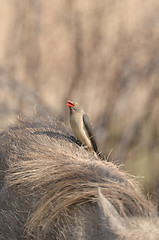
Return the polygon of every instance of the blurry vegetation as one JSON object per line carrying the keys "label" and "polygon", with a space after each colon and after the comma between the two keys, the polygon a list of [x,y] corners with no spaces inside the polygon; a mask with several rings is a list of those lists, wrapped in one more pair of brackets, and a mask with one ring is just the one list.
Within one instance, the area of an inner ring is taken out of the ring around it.
{"label": "blurry vegetation", "polygon": [[65,102],[69,99],[80,101],[93,122],[96,130],[97,137],[101,151],[107,156],[109,154],[109,161],[116,161],[123,164],[129,172],[139,177],[139,181],[143,184],[145,191],[150,193],[157,202],[159,191],[159,46],[159,2],[155,0],[148,1],[136,0],[93,0],[77,1],[71,0],[55,0],[51,1],[37,0],[28,0],[24,1],[16,0],[2,0],[0,12],[0,64],[1,68],[0,75],[0,108],[1,126],[15,119],[19,114],[28,115],[34,113],[35,105],[38,113],[42,115],[42,109],[59,116],[62,120],[67,122],[67,110]]}

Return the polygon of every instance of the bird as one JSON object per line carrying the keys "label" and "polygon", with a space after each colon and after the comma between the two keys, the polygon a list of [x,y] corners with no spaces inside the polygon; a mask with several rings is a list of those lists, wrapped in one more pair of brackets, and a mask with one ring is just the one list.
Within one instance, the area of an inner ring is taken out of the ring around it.
{"label": "bird", "polygon": [[67,106],[69,106],[70,114],[70,124],[75,137],[77,138],[82,145],[87,146],[88,150],[91,151],[95,151],[97,155],[100,155],[98,149],[93,126],[89,118],[85,113],[81,105],[77,102],[73,102],[69,100],[67,100]]}

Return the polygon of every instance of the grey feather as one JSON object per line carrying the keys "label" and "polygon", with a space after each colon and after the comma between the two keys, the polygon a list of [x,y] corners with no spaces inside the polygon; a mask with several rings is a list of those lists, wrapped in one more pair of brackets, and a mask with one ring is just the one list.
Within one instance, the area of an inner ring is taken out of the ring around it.
{"label": "grey feather", "polygon": [[96,153],[100,153],[98,151],[98,148],[96,142],[94,129],[92,124],[89,118],[85,113],[83,116],[83,118],[84,124],[87,131],[92,144],[93,148]]}

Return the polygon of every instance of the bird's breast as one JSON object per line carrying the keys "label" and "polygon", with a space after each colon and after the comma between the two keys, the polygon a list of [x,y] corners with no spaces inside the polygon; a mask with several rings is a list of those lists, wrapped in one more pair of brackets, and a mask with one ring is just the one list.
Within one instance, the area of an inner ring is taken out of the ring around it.
{"label": "bird's breast", "polygon": [[79,115],[75,116],[73,114],[70,118],[70,122],[74,135],[82,144],[86,144],[90,150],[91,148],[92,150],[92,144],[88,135],[88,133],[84,125],[83,118],[82,116],[77,116]]}

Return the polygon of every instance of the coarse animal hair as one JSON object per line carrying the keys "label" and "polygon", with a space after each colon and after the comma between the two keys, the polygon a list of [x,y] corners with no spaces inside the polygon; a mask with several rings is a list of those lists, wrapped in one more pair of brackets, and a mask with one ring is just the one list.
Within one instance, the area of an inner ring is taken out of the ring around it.
{"label": "coarse animal hair", "polygon": [[101,192],[100,187],[99,189],[99,201],[98,201],[100,209],[104,219],[107,221],[107,226],[109,226],[110,230],[116,237],[116,239],[121,240],[133,240],[137,239],[142,240],[158,240],[159,238],[159,219],[157,215],[152,217],[148,216],[142,217],[136,217],[132,216],[128,217],[121,217],[112,204],[105,198]]}
{"label": "coarse animal hair", "polygon": [[104,239],[106,233],[108,239],[115,239],[115,235],[108,228],[103,230],[103,224],[108,225],[101,217],[98,204],[98,187],[100,187],[104,196],[108,199],[122,217],[130,216],[143,217],[151,216],[152,217],[156,215],[155,209],[149,200],[147,200],[141,192],[136,182],[127,173],[123,172],[114,164],[106,161],[102,161],[93,153],[89,153],[83,148],[78,146],[66,127],[55,119],[51,118],[44,121],[43,119],[33,120],[24,119],[20,120],[18,124],[11,126],[0,134],[0,155],[1,173],[0,210],[0,231],[1,239],[12,239],[17,240],[28,239],[67,239],[71,240],[80,239],[100,239]]}

